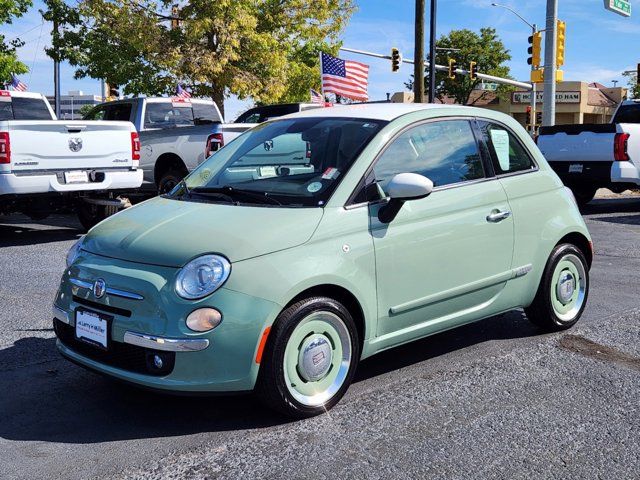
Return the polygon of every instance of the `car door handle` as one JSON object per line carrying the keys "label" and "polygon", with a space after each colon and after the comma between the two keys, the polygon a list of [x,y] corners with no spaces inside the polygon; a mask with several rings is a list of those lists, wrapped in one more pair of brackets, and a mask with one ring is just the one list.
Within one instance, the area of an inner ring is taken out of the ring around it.
{"label": "car door handle", "polygon": [[511,215],[511,211],[503,211],[493,210],[486,218],[487,222],[496,223],[506,219],[507,218]]}

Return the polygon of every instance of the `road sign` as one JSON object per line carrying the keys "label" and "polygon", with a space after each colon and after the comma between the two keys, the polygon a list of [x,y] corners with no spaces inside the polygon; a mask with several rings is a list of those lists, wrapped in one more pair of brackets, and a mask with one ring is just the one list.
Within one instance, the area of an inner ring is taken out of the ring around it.
{"label": "road sign", "polygon": [[630,0],[604,0],[605,9],[609,10],[625,17],[631,17],[631,9]]}

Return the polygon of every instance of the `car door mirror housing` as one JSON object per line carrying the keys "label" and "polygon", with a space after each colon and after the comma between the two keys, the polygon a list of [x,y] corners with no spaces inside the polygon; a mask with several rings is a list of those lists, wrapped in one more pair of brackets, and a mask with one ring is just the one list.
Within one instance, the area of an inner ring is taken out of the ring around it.
{"label": "car door mirror housing", "polygon": [[383,223],[389,223],[395,218],[403,204],[407,201],[415,200],[427,197],[433,190],[433,182],[425,176],[414,173],[401,173],[394,176],[389,182],[386,187],[387,193],[390,199],[388,203],[381,208],[378,213],[379,220]]}

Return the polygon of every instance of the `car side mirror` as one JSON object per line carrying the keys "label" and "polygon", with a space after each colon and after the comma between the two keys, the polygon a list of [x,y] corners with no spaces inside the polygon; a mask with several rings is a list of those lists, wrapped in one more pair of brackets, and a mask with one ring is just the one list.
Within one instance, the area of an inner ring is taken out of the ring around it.
{"label": "car side mirror", "polygon": [[408,201],[424,198],[431,194],[433,190],[433,182],[428,178],[422,175],[414,173],[402,173],[394,176],[389,182],[386,189],[390,199],[388,203],[381,208],[378,213],[378,219],[383,223],[390,223],[397,215],[404,203]]}

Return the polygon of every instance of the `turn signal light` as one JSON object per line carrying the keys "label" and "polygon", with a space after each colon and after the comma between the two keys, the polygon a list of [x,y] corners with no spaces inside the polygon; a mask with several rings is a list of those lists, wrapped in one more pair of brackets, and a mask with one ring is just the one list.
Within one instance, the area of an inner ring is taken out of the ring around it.
{"label": "turn signal light", "polygon": [[205,332],[211,330],[216,327],[221,323],[222,317],[221,313],[217,310],[213,308],[201,308],[191,312],[187,318],[186,323],[188,328],[197,332]]}

